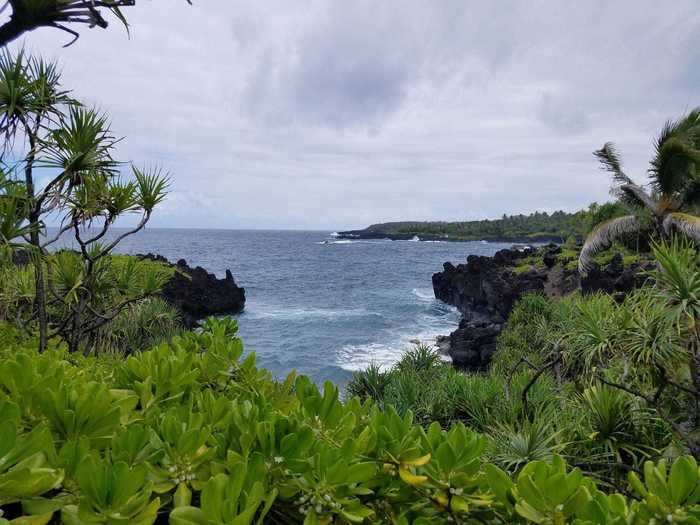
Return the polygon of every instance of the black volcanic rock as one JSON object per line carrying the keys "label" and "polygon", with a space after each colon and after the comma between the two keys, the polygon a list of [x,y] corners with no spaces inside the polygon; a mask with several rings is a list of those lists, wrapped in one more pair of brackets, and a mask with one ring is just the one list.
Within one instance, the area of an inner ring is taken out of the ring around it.
{"label": "black volcanic rock", "polygon": [[486,321],[469,321],[462,319],[458,328],[449,335],[449,347],[448,352],[455,365],[473,371],[485,371],[490,363],[492,357],[496,350],[498,335],[502,332],[503,325]]}
{"label": "black volcanic rock", "polygon": [[[436,298],[459,309],[463,316],[459,326],[449,337],[448,353],[456,366],[474,371],[485,370],[496,347],[497,338],[516,302],[526,293],[539,291],[551,297],[566,295],[580,288],[584,294],[602,291],[613,294],[618,300],[644,282],[646,265],[635,264],[625,267],[621,256],[615,256],[605,268],[596,267],[582,280],[577,270],[569,268],[558,259],[562,251],[558,246],[550,245],[537,250],[531,248],[501,250],[492,257],[469,255],[465,264],[444,263],[443,271],[433,275],[432,280]],[[527,267],[531,260],[542,262]]]}
{"label": "black volcanic rock", "polygon": [[611,261],[605,268],[600,268],[597,264],[590,270],[587,276],[581,279],[580,286],[583,293],[592,293],[597,291],[601,291],[613,295],[618,301],[622,300],[627,293],[636,288],[642,286],[647,279],[647,274],[655,265],[651,262],[646,262],[642,264],[636,264],[625,267],[623,263],[623,259],[620,254],[616,254]]}
{"label": "black volcanic rock", "polygon": [[[161,290],[161,297],[180,312],[183,323],[187,328],[194,328],[198,326],[198,321],[210,316],[240,313],[245,307],[245,289],[237,285],[230,270],[226,270],[224,279],[218,278],[213,274],[198,266],[194,268],[190,267],[184,259],[179,260],[174,265],[163,256],[149,253],[145,255],[137,255],[137,257],[167,264],[176,270],[173,276]],[[30,258],[27,252],[23,250],[14,250],[13,255],[13,263],[19,266],[30,264]]]}
{"label": "black volcanic rock", "polygon": [[226,270],[225,278],[221,279],[199,266],[191,268],[183,258],[174,265],[160,255],[148,254],[140,257],[165,263],[175,267],[176,272],[163,288],[161,294],[166,301],[180,311],[185,325],[190,328],[195,327],[198,321],[209,316],[216,315],[234,314],[243,311],[245,304],[245,289],[237,285],[230,271]]}
{"label": "black volcanic rock", "polygon": [[525,293],[535,291],[544,291],[547,274],[544,270],[533,270],[514,276],[511,270],[521,258],[530,256],[534,251],[530,249],[522,250],[506,250],[498,251],[493,257],[471,255],[467,257],[467,264],[454,265],[450,263],[445,263],[443,272],[434,274],[432,279],[435,296],[440,300],[457,307],[467,320],[486,320],[497,323],[504,323],[516,301]]}

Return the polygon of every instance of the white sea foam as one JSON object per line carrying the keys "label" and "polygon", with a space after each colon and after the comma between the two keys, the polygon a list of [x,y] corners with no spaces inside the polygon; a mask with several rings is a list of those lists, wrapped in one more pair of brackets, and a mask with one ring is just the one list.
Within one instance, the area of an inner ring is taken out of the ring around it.
{"label": "white sea foam", "polygon": [[428,288],[412,288],[412,294],[421,300],[427,302],[431,302],[435,300],[435,298],[433,290]]}
{"label": "white sea foam", "polygon": [[358,317],[375,316],[380,314],[362,308],[350,309],[325,309],[303,308],[257,308],[253,307],[246,308],[245,313],[246,317],[259,318],[274,318],[282,320],[290,320],[306,318],[325,318],[330,319],[348,317]]}
{"label": "white sea foam", "polygon": [[378,242],[373,240],[372,241],[368,240],[359,240],[342,239],[338,240],[330,240],[318,241],[314,244],[328,245],[344,244],[372,244]]}
{"label": "white sea foam", "polygon": [[[344,346],[337,352],[336,359],[338,366],[345,370],[352,371],[358,371],[365,370],[369,365],[374,364],[379,366],[383,369],[388,369],[400,360],[404,353],[414,348],[417,342],[437,349],[436,338],[440,335],[445,335],[451,332],[456,327],[458,316],[455,310],[454,316],[437,320],[431,316],[421,316],[416,322],[412,333],[408,330],[402,333],[395,333],[395,337],[390,337],[388,341]],[[449,361],[449,357],[443,356],[444,360]]]}

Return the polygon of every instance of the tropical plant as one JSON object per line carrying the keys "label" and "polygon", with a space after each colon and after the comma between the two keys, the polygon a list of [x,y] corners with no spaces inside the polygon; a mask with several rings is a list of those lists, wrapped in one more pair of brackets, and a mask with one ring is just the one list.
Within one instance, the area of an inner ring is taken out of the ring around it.
{"label": "tropical plant", "polygon": [[[128,29],[127,21],[121,8],[135,6],[136,0],[7,0],[0,11],[4,11],[10,6],[12,11],[8,21],[0,26],[0,46],[5,46],[25,33],[43,27],[54,28],[68,33],[73,37],[64,47],[71,45],[79,38],[79,33],[71,27],[78,24],[84,24],[91,28],[95,27],[108,28],[107,14],[111,14],[116,18]],[[190,5],[192,0],[187,0]]]}
{"label": "tropical plant", "polygon": [[650,461],[645,462],[643,481],[634,473],[630,473],[630,484],[636,495],[642,499],[635,510],[637,521],[648,523],[665,521],[669,523],[700,523],[700,491],[698,485],[700,474],[696,460],[692,457],[687,456],[676,459],[670,467],[666,460],[662,460],[655,464]]}
{"label": "tropical plant", "polygon": [[651,274],[654,284],[633,297],[630,302],[631,308],[624,304],[619,308],[627,320],[621,324],[617,342],[610,356],[620,365],[598,373],[597,378],[605,384],[634,396],[656,412],[672,429],[677,438],[693,453],[700,453],[700,442],[695,432],[700,416],[700,376],[698,365],[698,322],[700,290],[700,280],[698,252],[692,242],[675,238],[670,242],[652,245],[658,266]]}
{"label": "tropical plant", "polygon": [[439,354],[433,349],[427,345],[419,344],[404,354],[396,367],[397,371],[416,372],[428,371],[441,365],[442,361]]}
{"label": "tropical plant", "polygon": [[496,423],[490,435],[493,450],[491,456],[492,461],[509,472],[518,472],[530,461],[549,460],[557,453],[564,449],[565,445],[560,439],[561,431],[557,431],[554,425],[554,412],[544,410],[531,419],[525,419],[515,423]]}
{"label": "tropical plant", "polygon": [[390,380],[389,373],[381,369],[381,366],[375,363],[371,363],[366,369],[354,373],[351,379],[346,386],[347,393],[351,396],[363,399],[371,399],[377,402],[381,402],[384,397],[386,388]]}
{"label": "tropical plant", "polygon": [[656,451],[648,445],[648,440],[642,435],[651,425],[649,420],[653,417],[648,411],[638,406],[638,401],[628,394],[605,385],[594,385],[584,390],[581,396],[582,427],[588,435],[584,438],[588,440],[587,447],[595,452],[600,449],[600,456],[614,463],[623,464],[640,464],[641,460],[652,456]]}
{"label": "tropical plant", "polygon": [[[28,253],[35,270],[35,312],[39,327],[39,349],[44,350],[49,335],[57,335],[67,340],[73,352],[81,346],[90,347],[95,339],[95,332],[116,317],[124,308],[153,294],[163,284],[166,274],[132,261],[116,267],[107,257],[124,238],[141,230],[149,220],[154,209],[165,197],[169,178],[158,169],[146,170],[131,166],[131,178],[121,178],[118,163],[112,156],[118,139],[112,133],[106,115],[83,106],[61,87],[57,66],[21,52],[14,55],[5,50],[0,55],[0,132],[4,140],[0,162],[8,168],[0,179],[0,244],[15,247],[18,243]],[[79,249],[79,255],[65,254],[49,259],[46,251],[62,236],[71,232]],[[118,218],[132,214],[140,215],[136,226],[110,238],[107,234]],[[61,222],[58,233],[49,239],[43,220],[49,216]],[[40,170],[49,170],[50,180],[39,187],[36,181]],[[109,282],[116,277],[117,287]],[[19,143],[28,145],[25,152]]]}
{"label": "tropical plant", "polygon": [[582,300],[576,301],[572,319],[566,335],[566,346],[564,357],[567,368],[573,371],[585,371],[588,378],[593,369],[608,361],[617,347],[620,338],[626,327],[627,318],[625,310],[619,307],[610,295],[598,293],[589,296]]}
{"label": "tropical plant", "polygon": [[[636,498],[604,491],[579,468],[571,470],[557,453],[559,444],[544,447],[538,461],[518,461],[514,477],[491,462],[489,439],[457,422],[444,429],[440,424],[417,425],[410,410],[403,414],[356,398],[340,401],[337,387],[327,383],[321,390],[303,375],[277,384],[268,372],[256,368],[254,353],[242,358],[241,342],[230,337],[236,326],[227,321],[210,321],[200,333],[187,332],[156,348],[118,360],[109,355],[83,356],[52,345],[44,354],[16,342],[0,348],[0,496],[1,524],[69,523],[150,524],[167,520],[174,524],[350,524],[354,523],[431,524],[521,524],[635,525],[673,517],[674,522],[698,523],[700,484],[697,463],[687,455],[676,459],[670,469],[665,461],[644,465],[644,482],[634,475],[622,490],[635,492]],[[17,340],[13,331],[0,341]],[[547,422],[554,419],[551,412],[542,415]]]}
{"label": "tropical plant", "polygon": [[61,511],[61,521],[67,525],[81,525],[85,523],[112,525],[123,524],[150,525],[155,522],[160,504],[159,498],[152,498],[152,482],[148,480],[145,465],[131,467],[123,462],[113,462],[90,455],[82,460],[77,470],[78,485],[80,492],[79,503],[64,506]]}
{"label": "tropical plant", "polygon": [[113,348],[119,352],[127,354],[132,352],[146,350],[168,340],[182,330],[182,324],[179,312],[175,308],[159,297],[149,297],[141,301],[133,303],[122,310],[112,322],[102,328],[97,337],[101,340],[96,344],[100,348]]}
{"label": "tropical plant", "polygon": [[668,121],[656,139],[654,156],[649,164],[650,192],[635,182],[624,172],[619,154],[613,143],[607,143],[594,153],[601,163],[603,169],[611,173],[613,181],[612,193],[623,203],[629,207],[631,214],[613,218],[597,225],[588,236],[579,256],[579,271],[584,274],[589,272],[592,267],[592,259],[595,254],[610,247],[614,241],[641,234],[658,239],[665,238],[674,230],[700,243],[700,218],[693,214],[700,202],[700,108],[696,108],[676,121]]}

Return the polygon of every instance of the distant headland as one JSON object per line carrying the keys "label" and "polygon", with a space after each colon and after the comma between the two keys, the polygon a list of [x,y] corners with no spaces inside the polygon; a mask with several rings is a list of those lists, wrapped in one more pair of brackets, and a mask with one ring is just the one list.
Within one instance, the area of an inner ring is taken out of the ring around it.
{"label": "distant headland", "polygon": [[551,242],[562,243],[572,236],[579,239],[585,235],[590,216],[601,208],[597,205],[593,205],[587,209],[572,213],[557,211],[552,213],[542,212],[535,212],[528,215],[503,215],[501,219],[454,222],[432,221],[409,221],[380,223],[371,225],[364,229],[343,231],[336,234],[339,239],[382,239],[428,241],[476,241],[530,243]]}

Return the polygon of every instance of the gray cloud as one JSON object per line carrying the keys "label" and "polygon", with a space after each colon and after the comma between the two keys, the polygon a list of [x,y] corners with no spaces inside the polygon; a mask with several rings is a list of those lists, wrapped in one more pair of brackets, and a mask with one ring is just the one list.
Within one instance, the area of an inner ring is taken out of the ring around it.
{"label": "gray cloud", "polygon": [[541,95],[539,111],[539,116],[543,123],[550,127],[554,130],[566,134],[577,134],[582,133],[588,129],[589,125],[588,116],[577,107],[572,104],[572,101],[565,101],[556,99],[551,92],[546,92]]}
{"label": "gray cloud", "polygon": [[173,194],[154,219],[154,225],[176,226],[328,228],[357,227],[382,220],[415,219],[471,219],[544,209],[574,209],[608,197],[606,177],[598,170],[591,152],[609,139],[618,142],[629,172],[643,178],[651,151],[651,137],[665,121],[700,103],[698,80],[700,18],[694,1],[682,0],[666,6],[650,1],[564,3],[551,0],[497,2],[432,1],[320,1],[219,2],[215,9],[209,4],[152,0],[130,10],[131,39],[116,24],[107,31],[87,30],[77,44],[63,51],[64,35],[44,29],[27,36],[26,47],[62,62],[66,86],[112,113],[115,131],[127,137],[120,149],[121,158],[162,165],[174,175]]}

